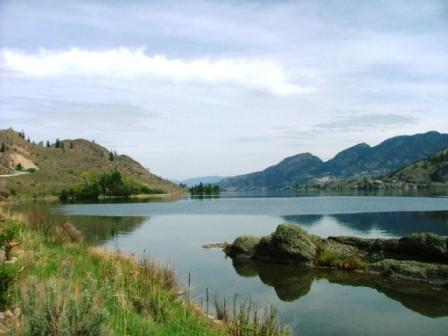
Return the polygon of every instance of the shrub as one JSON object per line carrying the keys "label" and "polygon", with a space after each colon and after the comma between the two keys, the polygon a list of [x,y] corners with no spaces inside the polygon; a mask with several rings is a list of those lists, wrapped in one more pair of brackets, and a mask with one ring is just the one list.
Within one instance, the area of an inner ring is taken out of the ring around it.
{"label": "shrub", "polygon": [[11,259],[11,250],[20,243],[15,241],[19,234],[19,223],[15,220],[10,219],[3,222],[0,228],[0,247],[4,249],[4,257],[7,261]]}
{"label": "shrub", "polygon": [[20,291],[22,307],[22,316],[20,325],[18,327],[12,326],[10,331],[12,334],[33,335],[53,335],[57,336],[68,335],[79,335],[90,336],[105,335],[107,332],[105,325],[107,319],[108,313],[101,305],[95,293],[96,282],[89,277],[82,284],[82,289],[78,288],[71,288],[69,280],[58,280],[52,279],[45,284],[39,282],[34,278],[30,278],[25,285]]}
{"label": "shrub", "polygon": [[0,309],[3,309],[7,303],[8,303],[10,294],[9,291],[14,279],[17,275],[18,271],[16,266],[12,264],[8,264],[2,263],[0,266]]}

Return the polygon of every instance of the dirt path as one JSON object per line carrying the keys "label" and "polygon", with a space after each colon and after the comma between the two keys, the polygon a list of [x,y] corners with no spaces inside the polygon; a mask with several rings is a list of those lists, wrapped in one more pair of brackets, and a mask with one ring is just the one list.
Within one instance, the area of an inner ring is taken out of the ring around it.
{"label": "dirt path", "polygon": [[11,177],[23,175],[29,174],[31,172],[24,171],[22,172],[18,172],[11,174],[0,175],[0,177]]}

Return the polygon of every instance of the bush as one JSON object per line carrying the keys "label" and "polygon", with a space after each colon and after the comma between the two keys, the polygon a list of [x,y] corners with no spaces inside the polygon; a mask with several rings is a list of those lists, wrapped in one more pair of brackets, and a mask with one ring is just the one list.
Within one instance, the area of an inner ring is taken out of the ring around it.
{"label": "bush", "polygon": [[22,316],[20,325],[18,327],[12,326],[10,332],[14,334],[43,336],[48,335],[62,336],[63,335],[77,335],[90,336],[105,335],[107,331],[105,325],[108,314],[94,295],[96,284],[94,280],[89,277],[82,285],[82,289],[78,288],[71,288],[69,280],[58,280],[52,279],[46,284],[40,283],[34,278],[30,278],[20,292],[22,307]]}
{"label": "bush", "polygon": [[4,257],[7,261],[11,259],[11,250],[19,244],[15,240],[18,236],[20,231],[19,228],[19,223],[15,220],[10,219],[3,222],[0,228],[0,248],[4,248]]}
{"label": "bush", "polygon": [[14,279],[18,273],[17,268],[15,265],[2,263],[0,266],[0,309],[4,310],[3,309],[7,303],[8,303],[10,294],[9,291]]}

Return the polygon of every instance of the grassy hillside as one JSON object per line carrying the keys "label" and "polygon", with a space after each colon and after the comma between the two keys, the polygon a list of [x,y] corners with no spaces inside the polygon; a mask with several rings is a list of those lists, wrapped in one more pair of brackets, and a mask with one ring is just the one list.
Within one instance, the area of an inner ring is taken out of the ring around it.
{"label": "grassy hillside", "polygon": [[322,183],[317,183],[303,186],[299,189],[302,191],[328,190],[409,190],[426,189],[441,190],[445,191],[448,187],[448,148],[415,162],[403,168],[384,176],[375,178],[367,177],[348,179],[341,179],[326,181]]}
{"label": "grassy hillside", "polygon": [[105,148],[93,142],[82,139],[70,140],[61,140],[58,145],[53,144],[48,147],[44,144],[39,145],[31,143],[23,138],[20,134],[11,129],[0,131],[0,145],[3,149],[0,153],[0,174],[16,174],[19,167],[23,171],[28,170],[33,172],[11,177],[1,177],[2,183],[7,185],[2,187],[10,194],[31,195],[40,196],[57,194],[63,189],[80,182],[84,172],[106,172],[116,169],[120,171],[122,175],[141,183],[153,189],[161,189],[168,193],[180,193],[181,191],[176,185],[151,173],[140,164],[128,156],[124,155],[113,155]]}
{"label": "grassy hillside", "polygon": [[424,159],[416,162],[394,173],[387,177],[387,180],[398,181],[407,183],[424,184],[448,184],[448,148]]}

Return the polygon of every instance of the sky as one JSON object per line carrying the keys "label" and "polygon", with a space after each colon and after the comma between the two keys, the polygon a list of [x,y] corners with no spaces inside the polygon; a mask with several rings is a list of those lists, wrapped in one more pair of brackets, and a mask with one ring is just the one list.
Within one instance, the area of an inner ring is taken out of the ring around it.
{"label": "sky", "polygon": [[433,130],[448,132],[448,0],[298,1],[96,1],[0,0],[0,127],[22,130],[34,140],[86,138],[134,158],[159,176],[176,179],[209,175],[231,176],[264,169],[286,157],[309,151],[327,161],[344,148],[363,142],[374,145],[389,137]]}

